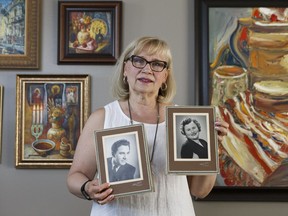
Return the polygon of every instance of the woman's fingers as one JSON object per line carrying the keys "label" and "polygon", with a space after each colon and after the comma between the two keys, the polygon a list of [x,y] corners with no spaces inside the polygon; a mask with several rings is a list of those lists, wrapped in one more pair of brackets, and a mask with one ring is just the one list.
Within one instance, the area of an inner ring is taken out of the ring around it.
{"label": "woman's fingers", "polygon": [[102,205],[107,203],[111,201],[115,198],[113,194],[112,196],[113,189],[111,188],[109,183],[105,183],[100,185],[98,185],[98,180],[91,182],[92,183],[91,186],[93,187],[89,188],[91,187],[88,188],[91,189],[91,196],[89,196],[99,204]]}
{"label": "woman's fingers", "polygon": [[229,125],[228,123],[224,121],[220,121],[218,118],[215,123],[215,129],[217,130],[218,134],[218,139],[220,142],[224,139],[222,138],[227,135],[228,131]]}

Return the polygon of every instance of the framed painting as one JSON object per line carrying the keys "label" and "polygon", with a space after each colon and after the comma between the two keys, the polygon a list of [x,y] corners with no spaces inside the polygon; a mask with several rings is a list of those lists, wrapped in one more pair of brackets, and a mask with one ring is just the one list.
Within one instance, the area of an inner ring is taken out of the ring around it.
{"label": "framed painting", "polygon": [[213,190],[205,200],[267,201],[288,201],[288,134],[287,123],[288,117],[287,113],[288,109],[288,66],[287,62],[288,56],[288,19],[287,15],[288,9],[288,2],[279,0],[271,1],[242,0],[238,2],[226,0],[195,0],[196,40],[196,67],[199,93],[198,98],[199,105],[215,105],[216,116],[230,124],[228,134],[218,146],[220,172]]}
{"label": "framed painting", "polygon": [[149,192],[153,191],[153,185],[150,164],[145,136],[144,128],[142,124],[139,125],[127,126],[101,130],[94,132],[95,137],[96,155],[97,167],[99,175],[99,179],[101,183],[109,182],[113,190],[113,194],[117,197],[130,195],[138,193]]}
{"label": "framed painting", "polygon": [[16,88],[16,97],[17,101],[16,118],[16,168],[69,168],[72,162],[78,138],[84,125],[90,113],[90,79],[89,75],[50,75],[17,75]]}
{"label": "framed painting", "polygon": [[0,86],[0,161],[1,163],[2,155],[2,131],[3,121],[2,123],[3,119],[2,121],[3,113],[3,91],[4,87],[2,86]]}
{"label": "framed painting", "polygon": [[120,54],[121,44],[122,12],[122,1],[60,1],[58,3],[58,64],[115,64]]}
{"label": "framed painting", "polygon": [[188,106],[170,106],[166,108],[167,130],[167,147],[168,151],[167,158],[167,172],[169,173],[191,175],[205,175],[213,173],[218,173],[218,149],[216,135],[214,125],[215,119],[214,108],[209,106],[194,107]]}
{"label": "framed painting", "polygon": [[40,8],[41,0],[0,0],[0,69],[39,69],[40,65],[40,51],[39,53],[40,45],[40,22],[41,18],[40,15],[41,13]]}

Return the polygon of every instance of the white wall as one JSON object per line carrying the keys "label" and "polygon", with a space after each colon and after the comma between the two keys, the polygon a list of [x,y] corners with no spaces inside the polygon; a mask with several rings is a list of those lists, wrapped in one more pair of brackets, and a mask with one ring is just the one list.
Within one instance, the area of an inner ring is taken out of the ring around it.
{"label": "white wall", "polygon": [[[95,66],[81,65],[71,66],[57,65],[57,52],[58,0],[42,0],[41,60],[41,69],[36,71],[22,70],[0,70],[0,85],[4,85],[4,104],[2,150],[2,160],[0,164],[0,216],[52,216],[89,215],[91,202],[79,199],[70,194],[66,187],[66,181],[67,169],[15,169],[15,135],[16,93],[15,89],[16,83],[16,74],[91,74],[91,110],[94,110],[112,100],[109,86],[111,75],[115,67],[110,65]],[[178,90],[178,95],[174,101],[178,104],[194,104],[195,99],[194,76],[194,1],[190,0],[123,0],[123,48],[136,37],[146,35],[152,35],[159,36],[167,41],[171,46],[174,58],[174,65]],[[288,205],[284,203],[257,203],[217,202],[194,202],[196,214],[200,216],[217,215],[225,216],[256,215],[269,216],[273,214],[278,216],[287,215]],[[180,191],[178,197],[182,197]]]}

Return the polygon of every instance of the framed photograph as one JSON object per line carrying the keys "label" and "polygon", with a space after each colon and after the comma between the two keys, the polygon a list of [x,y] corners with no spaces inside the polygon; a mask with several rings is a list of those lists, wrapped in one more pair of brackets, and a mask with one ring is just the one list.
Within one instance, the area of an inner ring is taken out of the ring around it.
{"label": "framed photograph", "polygon": [[1,164],[2,152],[2,128],[3,124],[2,120],[3,114],[3,93],[4,87],[2,86],[0,86],[0,162]]}
{"label": "framed photograph", "polygon": [[89,75],[58,75],[51,74],[47,75],[17,75],[16,88],[16,153],[16,168],[69,168],[72,162],[80,133],[90,113],[90,79]]}
{"label": "framed photograph", "polygon": [[127,126],[101,130],[94,132],[95,138],[96,154],[97,166],[100,182],[103,183],[109,182],[113,189],[113,193],[116,197],[129,195],[133,194],[153,191],[153,185],[150,164],[144,129],[144,125],[140,124],[139,125]]}
{"label": "framed photograph", "polygon": [[39,53],[40,45],[40,22],[41,18],[40,15],[41,13],[40,8],[41,0],[28,0],[24,1],[6,0],[0,0],[0,11],[1,9],[0,18],[0,69],[39,69],[40,65],[40,51]]}
{"label": "framed photograph", "polygon": [[121,51],[122,5],[122,1],[58,1],[58,64],[115,64],[119,56]]}
{"label": "framed photograph", "polygon": [[209,196],[203,200],[267,201],[288,201],[288,137],[287,122],[288,70],[286,66],[288,37],[288,24],[287,20],[288,2],[279,0],[269,1],[244,0],[240,2],[225,0],[195,0],[196,28],[196,67],[199,89],[198,101],[199,105],[215,105],[216,114],[218,118],[230,123],[228,134],[218,146],[220,172],[217,178],[216,184]]}
{"label": "framed photograph", "polygon": [[215,117],[214,112],[214,108],[206,106],[201,107],[183,106],[168,106],[166,111],[167,127],[167,147],[168,151],[167,156],[167,169],[168,173],[172,173],[190,175],[196,175],[216,173],[218,172],[218,165],[217,140],[214,127]]}

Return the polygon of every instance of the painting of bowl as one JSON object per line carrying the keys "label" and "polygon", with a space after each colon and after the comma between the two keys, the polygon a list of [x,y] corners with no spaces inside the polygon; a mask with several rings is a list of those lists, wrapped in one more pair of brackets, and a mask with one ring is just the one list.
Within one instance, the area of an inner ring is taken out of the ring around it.
{"label": "painting of bowl", "polygon": [[40,140],[36,140],[32,143],[32,147],[40,156],[44,157],[48,155],[55,147],[55,142],[51,141],[53,140],[45,139],[38,139]]}

